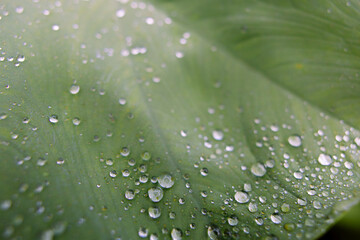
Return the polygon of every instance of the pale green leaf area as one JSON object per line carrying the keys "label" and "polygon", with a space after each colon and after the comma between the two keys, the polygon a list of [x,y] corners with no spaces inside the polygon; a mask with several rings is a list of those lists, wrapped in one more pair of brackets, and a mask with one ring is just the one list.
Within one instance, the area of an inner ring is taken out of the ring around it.
{"label": "pale green leaf area", "polygon": [[359,200],[360,166],[359,162],[360,138],[358,70],[359,66],[358,7],[357,2],[325,1],[189,1],[80,1],[21,1],[5,0],[0,3],[0,152],[0,238],[9,239],[296,239],[311,239],[319,237]]}

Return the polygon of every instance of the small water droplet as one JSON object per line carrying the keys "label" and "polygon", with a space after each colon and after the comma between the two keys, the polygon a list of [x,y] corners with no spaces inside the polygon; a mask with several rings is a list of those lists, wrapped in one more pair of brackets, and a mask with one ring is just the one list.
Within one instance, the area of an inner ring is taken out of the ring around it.
{"label": "small water droplet", "polygon": [[81,120],[77,117],[75,117],[75,119],[74,117],[72,121],[73,125],[78,126],[80,124]]}
{"label": "small water droplet", "polygon": [[289,137],[288,140],[289,144],[294,147],[300,147],[302,143],[301,137],[297,135],[293,135]]}
{"label": "small water droplet", "polygon": [[171,188],[174,184],[174,179],[171,175],[167,174],[165,174],[160,176],[159,176],[157,180],[158,180],[159,185],[164,188]]}
{"label": "small water droplet", "polygon": [[151,158],[151,154],[148,152],[146,151],[141,154],[141,158],[145,161],[147,161]]}
{"label": "small water droplet", "polygon": [[229,217],[227,220],[229,225],[232,226],[236,226],[238,223],[239,222],[237,217],[235,216],[231,216],[233,217]]}
{"label": "small water droplet", "polygon": [[120,106],[121,105],[125,105],[127,102],[125,98],[120,98],[119,101]]}
{"label": "small water droplet", "polygon": [[223,140],[224,136],[224,133],[220,130],[214,130],[212,133],[213,138],[218,141],[219,141]]}
{"label": "small water droplet", "polygon": [[58,31],[60,29],[59,25],[52,25],[52,30],[54,31]]}
{"label": "small water droplet", "polygon": [[120,152],[121,155],[125,157],[129,155],[130,154],[130,150],[126,147],[123,147]]}
{"label": "small water droplet", "polygon": [[119,18],[123,18],[125,16],[126,12],[124,9],[120,9],[116,11],[116,17]]}
{"label": "small water droplet", "polygon": [[248,208],[250,212],[256,212],[258,209],[258,207],[256,203],[251,203],[253,202],[249,203]]}
{"label": "small water droplet", "polygon": [[159,208],[155,207],[149,207],[148,212],[149,216],[154,219],[155,219],[161,216],[161,210]]}
{"label": "small water droplet", "polygon": [[10,200],[5,200],[1,203],[0,207],[2,211],[3,210],[4,211],[9,209],[12,205],[12,201]]}
{"label": "small water droplet", "polygon": [[286,203],[283,203],[281,207],[281,211],[285,213],[289,212],[290,210],[290,205]]}
{"label": "small water droplet", "polygon": [[7,114],[5,113],[0,113],[0,120],[5,120],[7,118]]}
{"label": "small water droplet", "polygon": [[331,156],[329,155],[328,155],[321,153],[318,158],[318,161],[321,165],[326,166],[330,165],[332,162]]}
{"label": "small water droplet", "polygon": [[135,194],[133,190],[126,190],[125,193],[125,198],[129,200],[130,200],[134,199],[135,195]]}
{"label": "small water droplet", "polygon": [[206,168],[202,168],[200,171],[201,175],[203,176],[207,176],[208,174],[208,169]]}
{"label": "small water droplet", "polygon": [[240,191],[238,192],[236,192],[234,196],[235,200],[239,203],[247,203],[250,199],[248,194],[244,192]]}
{"label": "small water droplet", "polygon": [[182,131],[181,129],[180,134],[182,137],[186,137],[187,136],[187,132],[183,130]]}
{"label": "small water droplet", "polygon": [[53,115],[49,117],[49,122],[53,123],[55,123],[53,124],[58,123],[59,119],[58,121],[58,116],[57,115]]}
{"label": "small water droplet", "polygon": [[171,232],[171,234],[172,240],[181,240],[182,238],[182,232],[181,230],[177,228],[173,228]]}
{"label": "small water droplet", "polygon": [[73,84],[70,88],[69,91],[69,92],[74,95],[78,94],[80,90],[80,86],[78,85]]}
{"label": "small water droplet", "polygon": [[261,177],[265,175],[266,171],[266,169],[263,164],[257,163],[255,164],[253,164],[251,168],[251,173],[258,177]]}
{"label": "small water droplet", "polygon": [[109,177],[115,178],[117,175],[117,171],[116,170],[112,170],[113,171],[110,171],[109,175],[111,176]]}
{"label": "small water droplet", "polygon": [[139,237],[142,238],[146,238],[148,235],[148,229],[144,228],[145,227],[140,227],[138,233]]}
{"label": "small water droplet", "polygon": [[163,190],[159,187],[153,187],[155,188],[150,188],[148,191],[148,195],[151,200],[151,201],[156,202],[160,202],[163,197]]}
{"label": "small water droplet", "polygon": [[272,222],[276,224],[280,224],[282,220],[282,217],[280,215],[276,214],[272,214],[270,217]]}

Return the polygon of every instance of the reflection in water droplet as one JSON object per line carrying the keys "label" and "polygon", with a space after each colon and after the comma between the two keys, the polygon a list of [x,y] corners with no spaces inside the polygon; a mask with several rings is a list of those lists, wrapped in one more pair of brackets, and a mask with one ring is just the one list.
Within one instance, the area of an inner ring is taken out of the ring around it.
{"label": "reflection in water droplet", "polygon": [[174,179],[171,175],[167,174],[159,176],[157,180],[161,187],[166,188],[171,188],[174,184]]}
{"label": "reflection in water droplet", "polygon": [[331,156],[329,155],[328,155],[321,153],[318,158],[318,161],[321,165],[326,166],[330,165],[332,162]]}
{"label": "reflection in water droplet", "polygon": [[148,191],[148,195],[150,199],[154,202],[160,202],[163,197],[163,190],[159,187],[154,188],[156,187],[152,188],[151,187]]}
{"label": "reflection in water droplet", "polygon": [[263,164],[257,163],[253,165],[252,164],[251,171],[255,176],[260,177],[264,176],[266,172],[266,169]]}
{"label": "reflection in water droplet", "polygon": [[235,200],[239,203],[245,203],[249,201],[249,199],[250,199],[248,194],[244,192],[240,191],[238,192],[236,192],[234,196]]}

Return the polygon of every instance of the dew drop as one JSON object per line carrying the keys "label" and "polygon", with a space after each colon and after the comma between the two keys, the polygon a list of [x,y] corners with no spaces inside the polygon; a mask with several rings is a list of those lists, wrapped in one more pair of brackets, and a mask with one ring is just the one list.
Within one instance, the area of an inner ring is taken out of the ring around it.
{"label": "dew drop", "polygon": [[167,174],[163,175],[162,175],[157,178],[159,185],[164,188],[171,188],[174,184],[174,179],[171,175]]}
{"label": "dew drop", "polygon": [[239,222],[237,217],[235,216],[231,216],[233,217],[229,217],[227,220],[229,225],[232,226],[236,226],[238,223]]}
{"label": "dew drop", "polygon": [[141,158],[145,161],[147,161],[151,158],[151,154],[148,152],[146,151],[141,154]]}
{"label": "dew drop", "polygon": [[207,176],[208,174],[208,169],[206,168],[202,168],[200,171],[201,175],[203,176]]}
{"label": "dew drop", "polygon": [[116,11],[116,17],[119,18],[123,18],[125,16],[126,12],[124,9],[120,9]]}
{"label": "dew drop", "polygon": [[154,219],[155,219],[161,216],[161,210],[159,208],[155,207],[149,207],[148,212],[149,216]]}
{"label": "dew drop", "polygon": [[177,228],[173,228],[171,232],[171,234],[172,240],[181,240],[182,238],[182,232],[181,230]]}
{"label": "dew drop", "polygon": [[57,115],[53,115],[49,117],[49,122],[53,123],[55,123],[53,124],[58,123],[59,119],[58,121],[58,116]]}
{"label": "dew drop", "polygon": [[69,92],[74,95],[78,94],[80,90],[80,86],[78,85],[73,84],[70,88],[69,91]]}
{"label": "dew drop", "polygon": [[321,153],[318,158],[318,161],[321,165],[326,166],[330,165],[332,162],[331,156],[329,155],[328,155]]}
{"label": "dew drop", "polygon": [[116,170],[112,170],[113,171],[110,171],[109,175],[111,176],[109,177],[115,178],[117,175],[117,171]]}
{"label": "dew drop", "polygon": [[60,29],[59,25],[53,25],[52,28],[53,31],[58,31]]}
{"label": "dew drop", "polygon": [[297,135],[293,135],[288,138],[288,142],[291,146],[296,147],[300,147],[302,143],[301,137]]}
{"label": "dew drop", "polygon": [[75,119],[74,117],[72,121],[73,125],[78,126],[80,124],[81,120],[77,117],[75,117]]}
{"label": "dew drop", "polygon": [[220,230],[218,228],[211,226],[209,226],[207,230],[208,237],[212,240],[216,240],[220,238],[218,238],[220,235]]}
{"label": "dew drop", "polygon": [[7,118],[7,114],[5,113],[0,113],[0,120],[5,120]]}
{"label": "dew drop", "polygon": [[130,154],[130,150],[126,147],[123,147],[120,152],[121,155],[125,157],[129,155]]}
{"label": "dew drop", "polygon": [[181,129],[180,134],[182,137],[186,137],[187,136],[187,132],[183,130],[182,131]]}
{"label": "dew drop", "polygon": [[156,187],[152,188],[151,187],[148,191],[148,195],[151,200],[151,201],[156,202],[160,202],[163,197],[163,190],[159,187],[154,188]]}
{"label": "dew drop", "polygon": [[266,169],[263,164],[257,163],[253,165],[252,164],[251,170],[252,174],[253,174],[258,177],[261,177],[265,175],[266,171]]}
{"label": "dew drop", "polygon": [[244,192],[240,191],[238,192],[236,192],[234,196],[235,200],[239,203],[247,203],[250,199],[248,194]]}
{"label": "dew drop", "polygon": [[144,228],[145,227],[140,227],[138,233],[139,237],[142,238],[146,238],[148,235],[148,229]]}
{"label": "dew drop", "polygon": [[12,205],[12,201],[10,200],[4,200],[0,205],[1,210],[2,210],[4,211],[9,209]]}
{"label": "dew drop", "polygon": [[213,138],[218,141],[219,141],[223,140],[224,136],[224,133],[222,131],[218,130],[214,130],[212,133]]}
{"label": "dew drop", "polygon": [[280,224],[282,220],[282,217],[280,215],[276,214],[272,214],[270,217],[272,222],[276,224]]}
{"label": "dew drop", "polygon": [[121,105],[125,105],[127,101],[126,100],[125,98],[120,98],[119,101],[120,106]]}
{"label": "dew drop", "polygon": [[290,205],[286,203],[283,203],[281,207],[281,211],[285,213],[289,212],[290,210]]}
{"label": "dew drop", "polygon": [[129,200],[130,200],[134,199],[135,195],[135,194],[133,190],[126,190],[125,193],[125,198]]}
{"label": "dew drop", "polygon": [[249,203],[248,208],[251,213],[252,211],[252,213],[257,211],[258,209],[258,207],[256,203],[251,203],[253,202]]}

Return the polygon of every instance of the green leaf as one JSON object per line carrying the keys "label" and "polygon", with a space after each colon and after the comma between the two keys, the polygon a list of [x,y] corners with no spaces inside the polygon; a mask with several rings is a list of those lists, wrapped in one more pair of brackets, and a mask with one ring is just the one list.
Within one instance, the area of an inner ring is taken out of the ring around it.
{"label": "green leaf", "polygon": [[150,2],[106,1],[20,1],[6,0],[1,3],[0,108],[0,230],[3,238],[29,239],[136,239],[143,237],[154,239],[221,239],[316,238],[326,231],[342,214],[359,201],[359,152],[360,138],[358,72],[359,39],[358,2],[222,1],[154,1],[154,7]]}

